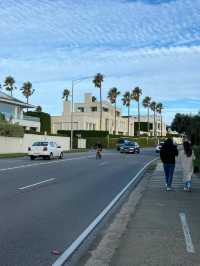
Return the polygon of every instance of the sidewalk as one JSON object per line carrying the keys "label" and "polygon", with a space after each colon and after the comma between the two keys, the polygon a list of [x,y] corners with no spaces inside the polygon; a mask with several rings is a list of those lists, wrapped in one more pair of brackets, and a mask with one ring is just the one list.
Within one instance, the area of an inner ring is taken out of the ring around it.
{"label": "sidewalk", "polygon": [[[183,191],[182,179],[182,175],[179,162],[177,164],[173,184],[174,191],[165,192],[162,164],[159,162],[154,173],[150,176],[140,200],[124,234],[120,241],[120,245],[115,251],[112,261],[109,265],[114,266],[142,266],[146,265],[151,266],[200,266],[200,178],[195,176],[193,179],[193,189],[191,193]],[[185,241],[180,214],[180,212],[185,215],[190,233]]]}

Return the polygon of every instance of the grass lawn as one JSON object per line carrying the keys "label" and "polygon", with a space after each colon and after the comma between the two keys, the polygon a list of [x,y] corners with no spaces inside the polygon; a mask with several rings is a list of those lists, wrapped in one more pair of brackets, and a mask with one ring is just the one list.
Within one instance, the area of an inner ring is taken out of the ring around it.
{"label": "grass lawn", "polygon": [[7,154],[0,154],[0,158],[10,158],[23,157],[27,155],[27,153],[9,153]]}

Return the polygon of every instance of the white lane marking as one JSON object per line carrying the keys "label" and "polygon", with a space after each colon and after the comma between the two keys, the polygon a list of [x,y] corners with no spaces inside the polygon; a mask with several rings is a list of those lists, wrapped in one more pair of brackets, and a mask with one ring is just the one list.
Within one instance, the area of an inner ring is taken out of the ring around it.
{"label": "white lane marking", "polygon": [[115,197],[95,219],[79,236],[63,253],[52,265],[53,266],[62,266],[67,260],[81,244],[88,236],[94,229],[103,219],[113,207],[121,197],[127,190],[135,181],[144,170],[153,162],[159,159],[157,157],[146,164],[132,179],[121,191],[121,192],[116,195]]}
{"label": "white lane marking", "polygon": [[192,240],[190,233],[189,227],[187,221],[185,213],[181,213],[179,214],[182,225],[182,227],[185,239],[186,247],[187,252],[190,253],[195,253],[195,250],[193,245]]}
{"label": "white lane marking", "polygon": [[100,166],[104,166],[110,164],[107,162],[102,162],[98,165]]}
{"label": "white lane marking", "polygon": [[45,183],[50,182],[54,180],[55,180],[55,178],[52,178],[39,182],[26,186],[18,188],[20,190],[24,190],[28,188],[32,187]]}
{"label": "white lane marking", "polygon": [[77,160],[89,158],[93,158],[95,156],[89,156],[87,157],[83,156],[81,157],[69,158],[67,159],[57,160],[49,162],[38,163],[28,164],[17,166],[11,167],[0,169],[0,172],[3,172],[4,171],[17,169],[30,167],[35,166],[42,165],[46,165],[50,164],[59,163],[67,161]]}

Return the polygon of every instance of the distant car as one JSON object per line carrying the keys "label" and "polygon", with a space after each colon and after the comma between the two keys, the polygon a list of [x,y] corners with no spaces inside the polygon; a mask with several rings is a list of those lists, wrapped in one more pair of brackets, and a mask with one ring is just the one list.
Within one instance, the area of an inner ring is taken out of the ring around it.
{"label": "distant car", "polygon": [[120,147],[120,153],[140,153],[140,148],[137,142],[131,142],[129,141],[127,142],[123,145]]}
{"label": "distant car", "polygon": [[64,152],[62,148],[55,142],[49,141],[37,141],[39,142],[34,142],[31,147],[28,148],[28,154],[31,160],[33,160],[38,157],[42,157],[44,159],[49,159],[58,158],[62,159],[63,157]]}
{"label": "distant car", "polygon": [[165,142],[160,142],[156,147],[156,153],[159,153],[164,143]]}
{"label": "distant car", "polygon": [[120,147],[129,142],[129,140],[125,139],[119,139],[119,140],[116,145],[117,150],[120,151]]}

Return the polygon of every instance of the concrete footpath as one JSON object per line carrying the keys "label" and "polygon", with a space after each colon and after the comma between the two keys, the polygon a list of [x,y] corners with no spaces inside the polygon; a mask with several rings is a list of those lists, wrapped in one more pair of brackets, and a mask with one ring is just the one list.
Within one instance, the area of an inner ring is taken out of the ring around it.
{"label": "concrete footpath", "polygon": [[[134,207],[134,194],[129,197],[129,205],[124,212],[123,206],[121,212],[121,218],[117,216],[115,220],[122,220],[123,214],[125,221],[127,218],[127,223],[122,233],[119,232],[119,224],[111,227],[105,234],[103,239],[97,248],[91,252],[91,256],[86,265],[135,266],[151,265],[154,266],[200,266],[200,177],[196,176],[193,177],[192,192],[183,192],[182,173],[179,161],[177,164],[174,177],[173,186],[173,191],[165,192],[164,177],[162,165],[159,161],[155,169],[152,173],[146,174],[145,178],[138,187],[140,195],[137,199],[137,202]],[[127,210],[132,213],[127,217]],[[132,204],[134,210],[129,209]],[[117,223],[114,220],[113,224]]]}

